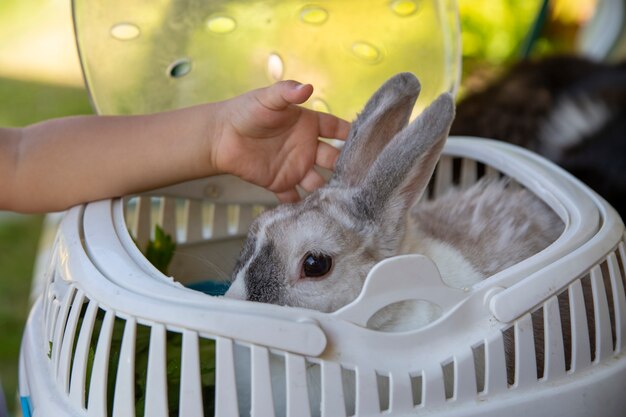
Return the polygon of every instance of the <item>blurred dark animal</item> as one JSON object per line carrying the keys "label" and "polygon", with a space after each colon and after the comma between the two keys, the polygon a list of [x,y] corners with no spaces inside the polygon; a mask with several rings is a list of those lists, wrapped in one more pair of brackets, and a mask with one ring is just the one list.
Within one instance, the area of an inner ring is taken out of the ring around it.
{"label": "blurred dark animal", "polygon": [[533,61],[523,61],[515,65],[500,78],[482,91],[468,96],[458,104],[456,118],[449,133],[456,135],[470,135],[497,139],[525,147],[546,157],[563,167],[604,197],[626,220],[626,62],[613,65],[591,61],[584,58],[569,56],[556,56]]}

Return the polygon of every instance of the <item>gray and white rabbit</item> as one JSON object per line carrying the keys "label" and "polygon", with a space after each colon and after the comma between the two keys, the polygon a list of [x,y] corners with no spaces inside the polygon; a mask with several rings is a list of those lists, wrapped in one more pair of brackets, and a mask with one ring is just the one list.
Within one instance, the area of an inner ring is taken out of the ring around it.
{"label": "gray and white rabbit", "polygon": [[[451,94],[443,93],[411,123],[407,125],[420,89],[419,80],[408,72],[391,77],[371,98],[353,125],[329,183],[296,204],[284,204],[262,214],[252,223],[247,240],[233,272],[233,283],[225,296],[235,298],[332,312],[353,301],[359,294],[369,270],[380,260],[402,254],[419,253],[433,259],[445,283],[454,287],[465,288],[542,250],[557,238],[563,229],[563,223],[546,204],[521,187],[511,187],[507,180],[482,180],[466,190],[453,190],[438,199],[420,201],[438,161],[454,116],[454,103]],[[413,306],[400,304],[377,317],[371,327],[382,329],[414,328],[436,319],[436,311],[417,304]]]}

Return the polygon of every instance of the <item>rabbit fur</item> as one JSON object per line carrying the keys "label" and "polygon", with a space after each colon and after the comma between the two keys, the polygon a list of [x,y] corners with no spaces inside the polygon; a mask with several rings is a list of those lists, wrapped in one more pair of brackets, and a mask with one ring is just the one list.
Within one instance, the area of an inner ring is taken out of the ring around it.
{"label": "rabbit fur", "polygon": [[[454,103],[451,94],[442,94],[409,125],[409,118],[420,90],[418,79],[408,72],[392,77],[373,95],[353,125],[329,183],[295,204],[284,204],[262,214],[253,223],[233,273],[233,283],[225,296],[246,300],[309,308],[331,313],[358,297],[369,271],[378,261],[401,254],[420,253],[434,260],[444,281],[450,286],[465,288],[542,250],[558,237],[564,227],[555,213],[529,192],[504,180],[482,180],[466,190],[452,190],[444,196],[415,204],[426,190],[448,134],[454,115]],[[370,319],[368,328],[396,331],[418,328],[438,318],[438,309],[427,303],[402,302],[387,307]],[[332,269],[323,278],[302,278],[302,262],[307,254],[325,254],[332,257]],[[249,353],[236,351],[238,381],[249,378]],[[248,412],[249,387],[243,387],[239,393],[241,413]],[[272,375],[284,375],[284,363],[272,358]],[[284,378],[273,378],[271,386],[284,393]],[[310,385],[320,385],[319,377],[309,369],[307,375]],[[275,398],[276,415],[283,415],[284,399]],[[311,398],[311,404],[319,404],[320,398]],[[347,396],[355,390],[351,387],[344,390]],[[354,404],[353,399],[347,399],[346,404]]]}
{"label": "rabbit fur", "polygon": [[626,60],[616,63],[599,62],[581,56],[557,55],[519,61],[482,89],[466,95],[459,103],[456,116],[451,129],[451,134],[476,136],[497,139],[525,147],[549,159],[567,170],[605,198],[618,212],[622,218],[626,219],[626,201],[623,197],[626,193]]}

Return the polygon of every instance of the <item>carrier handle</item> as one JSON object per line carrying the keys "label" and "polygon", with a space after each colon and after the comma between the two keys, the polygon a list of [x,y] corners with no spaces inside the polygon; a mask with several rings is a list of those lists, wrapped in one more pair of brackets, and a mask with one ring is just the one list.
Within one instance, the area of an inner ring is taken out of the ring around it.
{"label": "carrier handle", "polygon": [[411,300],[424,300],[438,305],[442,310],[443,315],[467,297],[469,289],[449,287],[442,279],[440,273],[433,261],[424,255],[414,254],[408,254],[386,259],[375,265],[369,273],[359,296],[351,303],[334,313],[338,317],[363,327],[366,327],[370,318],[381,309],[396,302]]}

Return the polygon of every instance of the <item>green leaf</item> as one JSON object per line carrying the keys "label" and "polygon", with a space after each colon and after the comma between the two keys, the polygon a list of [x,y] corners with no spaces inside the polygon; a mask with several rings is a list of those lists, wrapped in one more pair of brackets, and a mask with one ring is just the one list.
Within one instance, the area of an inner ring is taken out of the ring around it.
{"label": "green leaf", "polygon": [[153,240],[149,241],[145,253],[146,257],[158,270],[167,275],[168,268],[176,249],[176,244],[170,235],[164,232],[164,231],[159,225],[155,225],[155,236]]}

